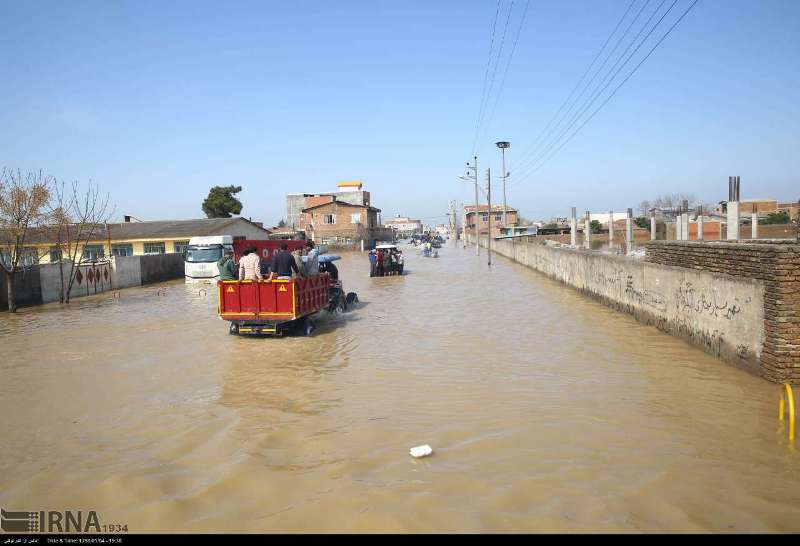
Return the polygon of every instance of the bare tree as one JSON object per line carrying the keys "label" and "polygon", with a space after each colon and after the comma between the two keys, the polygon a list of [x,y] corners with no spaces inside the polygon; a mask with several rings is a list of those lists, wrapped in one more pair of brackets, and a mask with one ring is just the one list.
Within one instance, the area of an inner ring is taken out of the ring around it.
{"label": "bare tree", "polygon": [[50,221],[48,226],[49,238],[53,243],[53,252],[51,252],[51,264],[53,256],[58,259],[60,278],[60,303],[65,303],[65,293],[66,283],[64,273],[65,257],[69,256],[69,233],[73,222],[71,216],[71,196],[67,194],[64,182],[56,182],[53,187],[53,195],[51,201],[49,216]]}
{"label": "bare tree", "polygon": [[[97,240],[114,212],[110,205],[110,194],[101,195],[99,186],[89,182],[85,190],[81,190],[77,182],[73,182],[68,196],[64,195],[63,184],[59,192],[59,199],[62,204],[60,218],[62,227],[58,229],[60,236],[60,244],[66,249],[67,267],[65,285],[62,289],[62,298],[64,303],[69,303],[71,291],[78,273],[80,264],[84,261],[86,253],[86,247],[89,242]],[[62,264],[62,279],[65,278]]]}
{"label": "bare tree", "polygon": [[48,205],[51,195],[52,177],[43,175],[42,171],[28,173],[23,177],[22,172],[4,168],[0,177],[0,265],[7,280],[8,305],[9,311],[16,312],[17,307],[14,289],[14,279],[18,271],[24,272],[26,268],[39,262],[38,252],[34,250],[34,256],[25,244],[29,244],[32,231],[46,224],[47,220]]}

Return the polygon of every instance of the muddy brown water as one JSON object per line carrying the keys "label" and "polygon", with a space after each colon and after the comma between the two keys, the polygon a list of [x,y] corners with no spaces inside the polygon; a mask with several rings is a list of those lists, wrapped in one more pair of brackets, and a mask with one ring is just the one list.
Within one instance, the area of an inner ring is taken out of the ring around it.
{"label": "muddy brown water", "polygon": [[[338,263],[347,291],[356,291],[362,303],[348,314],[321,317],[313,338],[258,339],[233,337],[216,315],[216,295],[180,281],[122,291],[120,300],[107,295],[77,300],[67,308],[51,305],[0,315],[0,504],[7,510],[96,510],[102,523],[127,523],[131,532],[368,531],[717,532],[800,531],[800,456],[792,450],[777,420],[778,387],[726,364],[500,256],[490,270],[472,251],[448,245],[437,260],[424,258],[408,249],[406,277],[370,279],[365,255],[348,254]],[[409,457],[409,447],[428,443],[435,455],[417,460]]]}

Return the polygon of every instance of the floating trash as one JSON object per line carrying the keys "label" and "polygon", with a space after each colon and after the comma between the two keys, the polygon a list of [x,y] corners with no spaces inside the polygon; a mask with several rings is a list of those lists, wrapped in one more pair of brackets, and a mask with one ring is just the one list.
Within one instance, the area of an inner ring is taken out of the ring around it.
{"label": "floating trash", "polygon": [[415,458],[420,458],[428,456],[433,453],[433,449],[428,445],[423,445],[419,446],[413,447],[410,450],[410,455]]}

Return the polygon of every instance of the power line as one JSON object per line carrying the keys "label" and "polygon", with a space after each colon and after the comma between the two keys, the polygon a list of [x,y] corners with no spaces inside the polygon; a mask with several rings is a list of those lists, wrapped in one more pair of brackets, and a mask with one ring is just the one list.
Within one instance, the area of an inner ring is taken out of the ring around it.
{"label": "power line", "polygon": [[[498,49],[497,58],[495,62],[484,105],[478,124],[479,129],[476,138],[479,139],[480,135],[480,128],[484,126],[483,121],[486,114],[488,105],[491,98],[497,71],[503,51],[508,28],[514,4],[514,0],[511,0],[502,35],[499,48]],[[477,152],[479,148],[478,144],[479,140],[475,141],[474,151]]]}
{"label": "power line", "polygon": [[[631,0],[630,4],[617,23],[592,61],[567,97],[553,115],[534,141],[532,148],[534,149],[551,125],[571,99],[575,92],[588,74],[600,56],[607,46],[611,39],[617,31],[637,0]],[[527,151],[523,156],[527,155]]]}
{"label": "power line", "polygon": [[[573,127],[585,112],[592,106],[641,47],[674,7],[678,0],[674,0],[672,4],[651,29],[621,66],[619,64],[653,19],[660,11],[666,0],[662,0],[655,10],[650,16],[636,35],[587,99],[583,101],[576,114],[574,114],[553,140],[530,159],[524,169],[529,169],[535,165],[552,150],[569,130]],[[619,66],[615,73],[613,70]],[[609,78],[613,71],[613,76]]]}
{"label": "power line", "polygon": [[617,86],[612,92],[570,136],[552,153],[532,171],[526,175],[526,177],[531,175],[538,171],[548,161],[553,157],[585,127],[594,117],[615,95],[618,91],[638,70],[642,65],[672,32],[685,17],[695,6],[700,0],[694,0],[689,6],[640,61],[633,69]]}
{"label": "power line", "polygon": [[497,0],[496,10],[491,32],[490,45],[484,76],[478,115],[475,128],[475,134],[472,147],[474,153],[478,137],[480,119],[481,119],[484,106],[484,99],[486,91],[486,86],[492,57],[496,27],[500,9],[501,0]]}
{"label": "power line", "polygon": [[520,21],[512,48],[506,64],[501,82],[489,117],[485,126],[485,130],[488,131],[490,127],[506,81],[510,66],[516,50],[519,39],[524,23],[530,2],[530,0],[526,0],[526,4],[522,13]]}

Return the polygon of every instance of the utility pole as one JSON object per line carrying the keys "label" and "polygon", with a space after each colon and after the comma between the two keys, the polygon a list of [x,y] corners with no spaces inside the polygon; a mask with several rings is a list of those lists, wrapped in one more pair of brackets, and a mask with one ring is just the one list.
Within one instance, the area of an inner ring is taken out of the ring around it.
{"label": "utility pole", "polygon": [[501,142],[496,142],[496,146],[501,149],[502,155],[502,168],[501,175],[503,182],[503,228],[507,227],[507,214],[506,185],[506,180],[509,174],[506,170],[505,161],[505,149],[510,147],[510,142],[504,141],[499,141]]}
{"label": "utility pole", "polygon": [[487,241],[488,265],[491,266],[491,242],[492,238],[491,229],[492,212],[491,195],[491,178],[490,169],[487,169],[487,190],[488,212],[488,232]]}
{"label": "utility pole", "polygon": [[478,165],[477,156],[474,156],[473,166],[467,163],[468,171],[471,169],[473,173],[475,200],[475,209],[474,213],[475,229],[475,242],[476,256],[480,255],[479,239],[478,210],[479,203],[478,198]]}

